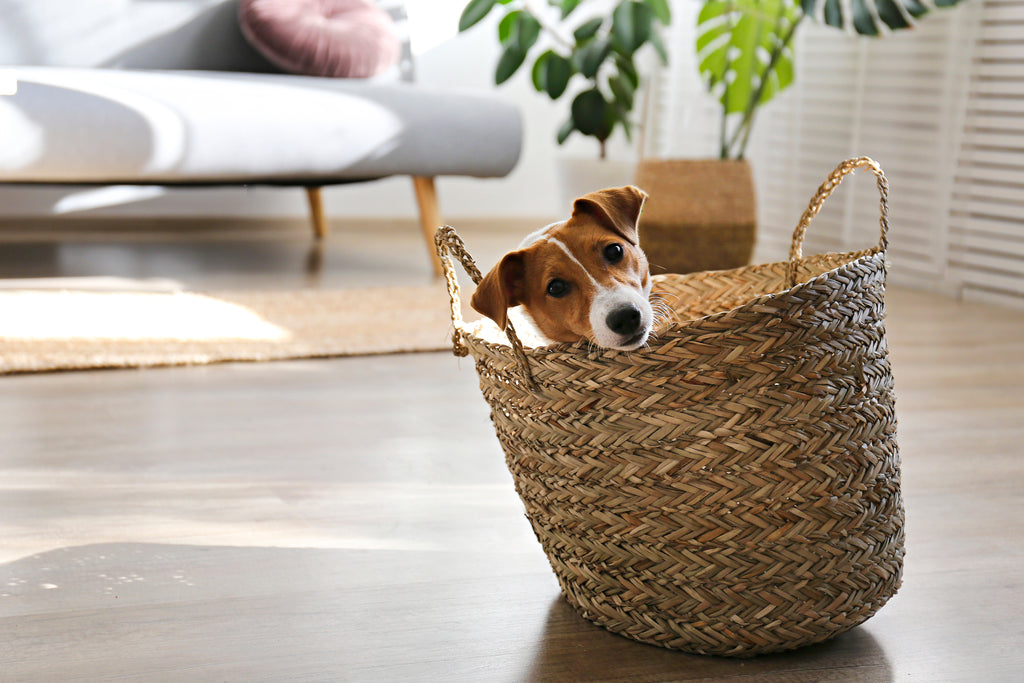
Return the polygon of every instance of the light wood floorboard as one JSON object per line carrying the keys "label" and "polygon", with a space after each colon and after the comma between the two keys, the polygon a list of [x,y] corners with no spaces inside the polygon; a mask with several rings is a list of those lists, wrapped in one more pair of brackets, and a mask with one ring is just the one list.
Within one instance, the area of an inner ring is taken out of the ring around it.
{"label": "light wood floorboard", "polygon": [[[1024,315],[903,289],[890,290],[888,325],[897,386],[908,546],[904,584],[898,595],[866,624],[826,644],[783,655],[743,661],[689,656],[634,643],[582,621],[565,603],[513,490],[469,360],[436,354],[132,371],[103,371],[0,377],[0,681],[136,680],[401,681],[1020,681],[1024,673]],[[305,286],[305,234],[276,240],[96,240],[0,243],[0,277],[93,274],[177,278],[196,288]],[[334,228],[323,255],[319,287],[429,280],[430,268],[415,225],[371,238]],[[480,229],[473,237],[491,260],[515,240]]]}

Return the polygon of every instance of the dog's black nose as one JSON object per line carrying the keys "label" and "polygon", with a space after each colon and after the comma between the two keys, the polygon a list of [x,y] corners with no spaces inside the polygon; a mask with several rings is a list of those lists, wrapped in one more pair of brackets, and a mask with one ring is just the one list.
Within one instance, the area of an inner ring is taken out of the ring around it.
{"label": "dog's black nose", "polygon": [[610,313],[606,319],[606,324],[611,331],[617,334],[625,336],[634,334],[638,331],[641,320],[641,314],[638,308],[631,305],[619,308]]}

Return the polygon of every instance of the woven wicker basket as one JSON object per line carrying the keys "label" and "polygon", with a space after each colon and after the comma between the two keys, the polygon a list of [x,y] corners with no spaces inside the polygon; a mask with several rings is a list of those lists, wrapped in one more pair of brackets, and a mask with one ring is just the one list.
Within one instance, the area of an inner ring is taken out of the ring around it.
{"label": "woven wicker basket", "polygon": [[[794,233],[790,261],[722,271],[660,276],[654,287],[675,310],[675,320],[663,328],[645,350],[629,353],[592,349],[585,342],[524,349],[511,328],[505,330],[512,344],[487,342],[461,319],[458,287],[450,254],[459,258],[476,281],[480,275],[451,227],[440,228],[437,237],[452,297],[456,353],[472,354],[498,437],[528,517],[568,601],[586,618],[618,634],[648,643],[695,653],[742,656],[785,650],[825,640],[864,622],[895,593],[901,581],[904,540],[893,384],[884,328],[887,183],[875,161],[860,157],[843,163],[819,189]],[[800,255],[806,227],[841,179],[858,167],[876,174],[882,214],[880,244],[863,252]]]}

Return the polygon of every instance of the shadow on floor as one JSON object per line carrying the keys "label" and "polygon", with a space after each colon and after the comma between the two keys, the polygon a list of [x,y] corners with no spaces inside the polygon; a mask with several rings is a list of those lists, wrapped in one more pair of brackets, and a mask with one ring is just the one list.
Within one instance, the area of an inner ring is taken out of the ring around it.
{"label": "shadow on floor", "polygon": [[204,680],[209,678],[283,680],[318,678],[327,680],[566,681],[688,680],[756,676],[758,680],[825,680],[855,669],[859,680],[890,680],[884,651],[862,627],[827,643],[786,654],[746,660],[691,656],[633,642],[585,622],[559,596],[551,574],[513,568],[499,557],[416,548],[282,548],[111,543],[57,549],[0,566],[0,668],[17,680],[129,677]]}

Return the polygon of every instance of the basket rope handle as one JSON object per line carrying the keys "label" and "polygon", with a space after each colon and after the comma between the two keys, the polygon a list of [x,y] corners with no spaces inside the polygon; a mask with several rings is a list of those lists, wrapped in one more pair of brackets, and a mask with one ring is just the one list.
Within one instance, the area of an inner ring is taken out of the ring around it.
{"label": "basket rope handle", "polygon": [[802,248],[807,229],[813,219],[820,211],[825,201],[836,189],[844,177],[858,169],[867,169],[876,176],[876,182],[880,198],[879,202],[880,216],[879,222],[880,236],[877,246],[867,251],[874,253],[887,251],[889,226],[888,217],[888,181],[879,164],[869,157],[857,157],[842,161],[818,189],[801,218],[793,234],[789,258],[789,280],[791,284],[795,283],[797,266],[802,257]]}
{"label": "basket rope handle", "polygon": [[[451,317],[454,328],[452,338],[453,352],[456,356],[463,357],[469,355],[469,350],[462,341],[461,330],[462,323],[460,290],[454,264],[452,258],[457,258],[474,283],[479,284],[483,277],[474,260],[466,248],[464,242],[452,226],[446,225],[436,229],[434,242],[441,261],[451,304]],[[504,331],[509,340],[524,381],[530,389],[537,389],[523,345],[517,334],[510,319]]]}

